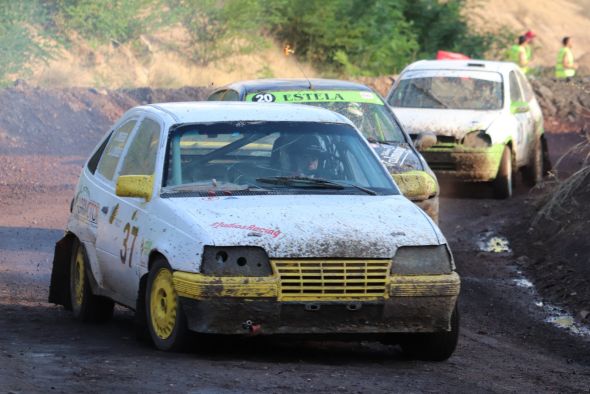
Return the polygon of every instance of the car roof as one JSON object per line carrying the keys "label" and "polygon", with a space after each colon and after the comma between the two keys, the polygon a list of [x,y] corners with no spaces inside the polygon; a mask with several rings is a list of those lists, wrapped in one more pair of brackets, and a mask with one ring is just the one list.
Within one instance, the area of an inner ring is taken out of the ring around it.
{"label": "car roof", "polygon": [[173,119],[173,123],[203,123],[231,121],[291,121],[353,124],[347,118],[337,113],[322,108],[298,104],[257,103],[237,102],[176,102],[172,103],[156,103],[134,108],[151,112],[164,112]]}
{"label": "car roof", "polygon": [[492,61],[478,60],[472,59],[474,60],[423,60],[415,62],[406,67],[403,71],[430,70],[447,69],[447,70],[492,71],[502,73],[508,72],[512,70],[516,67],[514,63],[508,62]]}
{"label": "car roof", "polygon": [[264,79],[240,81],[226,85],[222,88],[233,89],[239,91],[244,91],[246,94],[254,92],[296,90],[344,90],[367,91],[373,91],[365,85],[358,83],[346,81],[329,79],[318,79],[290,78],[284,79]]}

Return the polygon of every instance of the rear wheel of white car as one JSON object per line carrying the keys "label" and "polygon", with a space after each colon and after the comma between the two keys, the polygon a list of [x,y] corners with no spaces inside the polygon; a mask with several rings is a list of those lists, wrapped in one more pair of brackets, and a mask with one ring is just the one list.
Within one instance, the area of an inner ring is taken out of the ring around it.
{"label": "rear wheel of white car", "polygon": [[159,350],[170,351],[180,351],[185,346],[189,334],[184,313],[177,294],[174,288],[172,280],[172,271],[170,267],[163,258],[158,258],[150,270],[148,277],[145,298],[147,323],[152,340],[154,344]]}
{"label": "rear wheel of white car", "polygon": [[504,199],[511,197],[512,193],[513,180],[512,179],[512,161],[510,148],[506,146],[503,151],[502,156],[496,178],[493,182],[494,193],[497,198]]}
{"label": "rear wheel of white car", "polygon": [[443,332],[413,334],[409,335],[401,344],[402,350],[409,356],[414,359],[429,361],[443,361],[449,358],[454,352],[457,345],[459,333],[459,313],[456,305],[451,317],[451,330]]}
{"label": "rear wheel of white car", "polygon": [[541,138],[536,139],[534,149],[531,155],[529,162],[525,168],[523,173],[523,177],[526,183],[531,187],[542,181],[544,169],[544,165],[543,148]]}
{"label": "rear wheel of white car", "polygon": [[98,323],[108,321],[113,315],[114,304],[112,300],[101,296],[97,296],[92,293],[90,282],[90,270],[84,246],[76,239],[73,243],[70,268],[70,290],[72,310],[76,318],[82,321]]}

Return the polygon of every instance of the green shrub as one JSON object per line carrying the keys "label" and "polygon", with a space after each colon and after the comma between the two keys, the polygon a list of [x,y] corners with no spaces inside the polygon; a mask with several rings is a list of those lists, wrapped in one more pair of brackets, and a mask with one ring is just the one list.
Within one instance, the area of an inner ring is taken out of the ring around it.
{"label": "green shrub", "polygon": [[292,45],[298,56],[325,69],[356,74],[388,74],[402,67],[419,48],[410,24],[403,18],[403,4],[398,1],[360,0],[328,0],[324,1],[292,0],[277,0],[266,5],[270,29],[279,39]]}
{"label": "green shrub", "polygon": [[13,74],[27,75],[30,65],[39,60],[46,61],[51,57],[52,46],[47,43],[43,34],[42,26],[48,22],[48,17],[43,6],[38,1],[0,1],[0,86],[8,83],[7,77]]}
{"label": "green shrub", "polygon": [[161,15],[160,11],[161,2],[156,0],[57,0],[57,17],[61,18],[64,28],[79,33],[82,37],[100,44],[112,42],[120,44],[128,42],[153,29],[159,22]]}
{"label": "green shrub", "polygon": [[233,54],[242,54],[250,52],[266,44],[265,40],[261,33],[261,28],[260,24],[261,10],[265,5],[259,0],[166,0],[170,10],[168,22],[178,21],[188,30],[191,42],[190,59],[202,65],[222,60]]}

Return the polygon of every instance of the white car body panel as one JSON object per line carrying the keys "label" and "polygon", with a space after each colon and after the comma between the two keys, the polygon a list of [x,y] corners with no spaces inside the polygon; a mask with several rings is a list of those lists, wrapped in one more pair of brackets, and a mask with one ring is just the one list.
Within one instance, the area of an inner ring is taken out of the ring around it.
{"label": "white car body panel", "polygon": [[272,258],[318,257],[349,258],[392,258],[398,247],[406,245],[439,245],[447,243],[441,232],[428,216],[403,196],[325,195],[294,195],[160,198],[160,189],[168,130],[173,124],[230,121],[307,121],[352,124],[349,120],[335,113],[323,109],[291,104],[212,103],[179,103],[139,107],[128,112],[114,127],[133,117],[149,115],[153,119],[159,119],[162,126],[152,200],[115,196],[115,185],[90,172],[86,165],[80,177],[67,229],[84,243],[94,278],[98,286],[98,294],[105,295],[124,305],[134,308],[140,278],[147,273],[150,255],[156,252],[162,254],[174,270],[198,273],[204,245],[248,245],[264,247]]}

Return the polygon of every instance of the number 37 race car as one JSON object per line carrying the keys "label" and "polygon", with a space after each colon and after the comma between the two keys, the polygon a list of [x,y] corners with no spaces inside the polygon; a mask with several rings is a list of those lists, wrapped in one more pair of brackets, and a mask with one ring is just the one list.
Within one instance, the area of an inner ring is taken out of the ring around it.
{"label": "number 37 race car", "polygon": [[75,193],[64,237],[56,244],[49,300],[72,311],[75,317],[86,322],[104,322],[112,317],[115,303],[134,310],[139,327],[146,327],[156,348],[163,350],[181,350],[191,332],[223,335],[284,334],[343,337],[400,344],[406,353],[420,359],[443,360],[451,356],[457,343],[459,318],[456,306],[460,283],[447,242],[432,219],[402,195],[379,158],[349,119],[328,110],[300,105],[237,103],[169,103],[137,107],[127,111],[101,141],[83,168]]}

